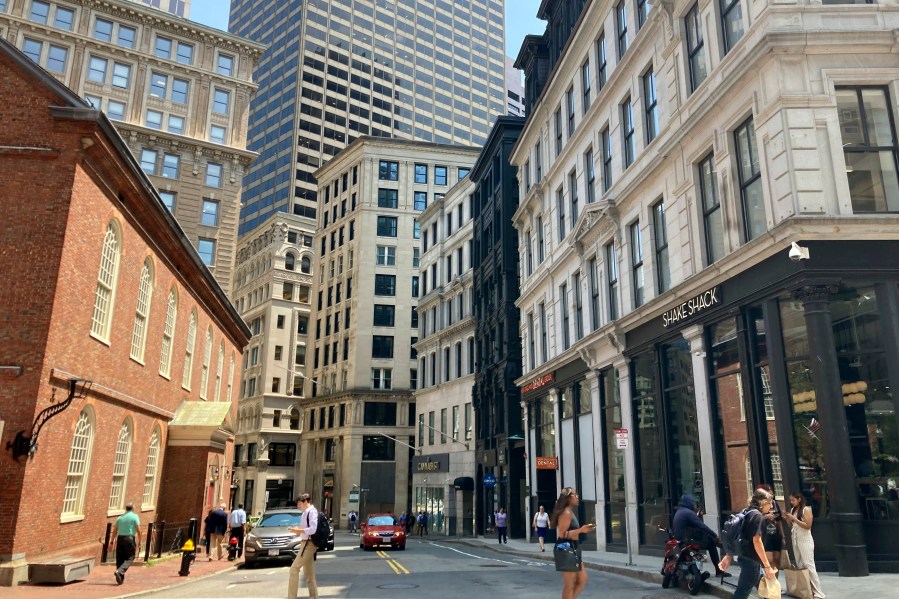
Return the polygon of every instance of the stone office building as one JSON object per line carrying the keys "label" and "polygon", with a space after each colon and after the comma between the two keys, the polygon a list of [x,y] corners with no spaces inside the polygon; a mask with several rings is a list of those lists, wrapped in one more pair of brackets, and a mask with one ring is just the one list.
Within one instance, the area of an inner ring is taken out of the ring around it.
{"label": "stone office building", "polygon": [[[673,2],[649,9],[649,4],[624,0],[618,3],[544,2],[540,16],[549,21],[546,35],[527,37],[518,60],[526,68],[529,118],[512,160],[521,170],[521,204],[514,217],[521,241],[523,375],[520,379],[528,414],[530,473],[540,499],[571,483],[591,498],[581,503],[582,518],[597,517],[599,550],[660,553],[665,542],[655,525],[666,522],[682,493],[698,495],[713,529],[746,503],[754,485],[771,482],[778,500],[800,491],[814,511],[817,566],[851,576],[899,569],[896,535],[899,530],[899,457],[895,389],[899,381],[899,252],[896,111],[899,75],[891,49],[899,11],[891,5]],[[533,464],[545,457],[558,459],[559,471],[542,477]],[[576,9],[574,29],[559,26]]]}

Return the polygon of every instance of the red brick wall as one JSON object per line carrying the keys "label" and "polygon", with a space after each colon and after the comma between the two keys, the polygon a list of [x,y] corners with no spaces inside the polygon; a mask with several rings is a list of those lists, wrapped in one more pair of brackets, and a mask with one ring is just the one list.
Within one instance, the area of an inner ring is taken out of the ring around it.
{"label": "red brick wall", "polygon": [[[236,365],[231,397],[235,397],[241,348],[224,333],[219,317],[193,290],[208,283],[194,270],[184,269],[159,251],[155,239],[166,232],[136,212],[147,209],[149,200],[92,122],[54,121],[47,107],[62,102],[17,69],[0,53],[0,146],[47,147],[56,150],[49,159],[33,152],[0,155],[0,211],[5,221],[0,229],[0,318],[0,365],[21,364],[25,374],[0,383],[0,420],[6,421],[1,448],[20,430],[29,430],[36,412],[67,397],[66,374],[50,376],[53,369],[95,381],[93,392],[48,422],[40,434],[38,450],[33,459],[14,461],[5,449],[0,462],[0,554],[25,554],[25,558],[56,553],[79,554],[99,551],[107,523],[115,518],[107,514],[117,436],[125,418],[132,420],[132,445],[124,498],[134,502],[143,524],[155,518],[156,510],[141,510],[149,438],[156,425],[162,432],[157,490],[166,476],[202,494],[209,473],[195,474],[191,460],[164,459],[167,422],[183,400],[198,401],[206,330],[211,324],[214,338],[207,397],[213,399],[219,343],[225,342],[222,394],[226,392],[230,357],[233,351]],[[103,238],[110,218],[118,221],[122,230],[122,251],[109,344],[90,337],[90,327]],[[73,429],[80,410],[89,405],[95,414],[94,437],[82,520],[60,523]],[[141,266],[148,255],[153,258],[155,272],[144,365],[129,357]],[[170,380],[158,374],[167,299],[172,284],[178,287],[179,300]],[[199,314],[190,393],[181,387],[189,313],[196,307]],[[204,469],[210,448],[197,448]],[[95,142],[87,151],[81,150],[84,137]],[[124,208],[117,197],[121,194],[128,200]],[[226,454],[230,465],[230,442]]]}

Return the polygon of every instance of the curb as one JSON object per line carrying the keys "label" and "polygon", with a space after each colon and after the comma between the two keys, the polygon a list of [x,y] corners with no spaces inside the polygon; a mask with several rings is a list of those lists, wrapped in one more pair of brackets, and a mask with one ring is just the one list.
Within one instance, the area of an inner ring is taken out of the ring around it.
{"label": "curb", "polygon": [[[606,572],[652,583],[657,583],[661,589],[662,576],[657,573],[614,564],[609,564],[583,561],[586,569]],[[509,554],[530,559],[552,562],[553,558],[544,554],[536,555],[513,549],[493,547],[488,543],[479,543],[457,538],[449,542],[460,544],[470,547],[483,547],[496,553]],[[719,585],[714,585],[707,582],[700,594],[711,595],[724,599],[732,599],[733,592]]]}
{"label": "curb", "polygon": [[158,587],[151,590],[137,591],[121,595],[116,595],[108,599],[123,599],[137,597],[151,596],[161,592],[184,586],[188,584],[237,570],[237,564],[230,567],[203,575],[195,578],[185,577],[181,581],[167,585]]}

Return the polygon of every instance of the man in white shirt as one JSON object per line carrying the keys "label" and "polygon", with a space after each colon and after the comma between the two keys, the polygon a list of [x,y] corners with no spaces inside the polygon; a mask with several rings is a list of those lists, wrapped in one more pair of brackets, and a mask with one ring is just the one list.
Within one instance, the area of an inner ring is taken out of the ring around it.
{"label": "man in white shirt", "polygon": [[317,549],[310,539],[317,529],[319,515],[318,511],[311,503],[311,494],[303,493],[297,499],[297,507],[303,510],[300,526],[287,528],[292,532],[300,535],[301,543],[297,555],[290,568],[289,574],[288,599],[297,599],[300,569],[302,569],[308,590],[310,599],[318,599],[317,585],[315,575],[315,564],[314,559]]}
{"label": "man in white shirt", "polygon": [[239,503],[237,509],[233,510],[229,516],[228,523],[230,528],[229,543],[231,538],[236,538],[238,542],[238,549],[237,558],[242,557],[247,518],[242,503]]}

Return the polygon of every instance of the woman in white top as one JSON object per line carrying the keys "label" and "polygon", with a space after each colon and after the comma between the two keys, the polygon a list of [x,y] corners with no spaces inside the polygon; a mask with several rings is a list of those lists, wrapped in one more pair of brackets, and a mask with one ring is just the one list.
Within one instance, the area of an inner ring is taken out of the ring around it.
{"label": "woman in white top", "polygon": [[538,514],[535,514],[533,522],[533,527],[536,531],[541,552],[545,552],[545,538],[549,525],[549,521],[550,517],[548,513],[545,512],[544,506],[540,505]]}
{"label": "woman in white top", "polygon": [[795,566],[799,569],[807,569],[814,599],[825,599],[822,589],[814,560],[814,541],[811,531],[813,516],[811,508],[806,505],[804,496],[800,493],[795,492],[790,495],[789,501],[791,508],[789,513],[784,514],[785,519],[792,524],[792,536],[794,556],[796,562]]}

